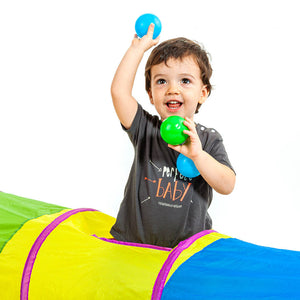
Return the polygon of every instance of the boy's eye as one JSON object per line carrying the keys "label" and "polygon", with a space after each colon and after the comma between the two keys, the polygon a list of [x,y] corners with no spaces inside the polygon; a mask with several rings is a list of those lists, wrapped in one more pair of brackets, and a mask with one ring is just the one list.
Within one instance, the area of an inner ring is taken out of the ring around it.
{"label": "boy's eye", "polygon": [[188,78],[184,78],[180,81],[184,84],[189,84],[190,82],[190,80]]}
{"label": "boy's eye", "polygon": [[157,82],[157,84],[162,85],[160,84],[164,84],[167,82],[163,79],[158,79]]}

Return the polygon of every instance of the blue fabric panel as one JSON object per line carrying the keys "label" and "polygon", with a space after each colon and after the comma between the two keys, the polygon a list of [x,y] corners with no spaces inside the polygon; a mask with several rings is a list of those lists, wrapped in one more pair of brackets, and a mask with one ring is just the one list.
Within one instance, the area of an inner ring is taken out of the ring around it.
{"label": "blue fabric panel", "polygon": [[211,244],[199,252],[195,254],[178,268],[166,284],[161,299],[223,299],[231,299],[266,299],[270,300],[275,299],[300,299],[300,252],[264,247],[244,242],[237,239],[230,238],[226,239],[221,239]]}

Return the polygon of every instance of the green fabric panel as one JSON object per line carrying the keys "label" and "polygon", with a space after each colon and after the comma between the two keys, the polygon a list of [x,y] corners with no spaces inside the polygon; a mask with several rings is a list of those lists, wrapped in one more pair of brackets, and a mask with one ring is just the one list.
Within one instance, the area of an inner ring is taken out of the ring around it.
{"label": "green fabric panel", "polygon": [[43,215],[56,213],[67,208],[61,206],[50,204],[43,202],[35,200],[25,198],[6,193],[0,192],[0,254],[6,243],[11,239],[11,238],[22,226],[25,223],[29,220],[39,217]]}

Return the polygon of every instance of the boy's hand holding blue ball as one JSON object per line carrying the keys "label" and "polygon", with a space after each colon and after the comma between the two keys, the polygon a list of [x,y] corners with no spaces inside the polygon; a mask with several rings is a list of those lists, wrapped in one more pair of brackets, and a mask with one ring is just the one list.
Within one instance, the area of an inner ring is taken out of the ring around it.
{"label": "boy's hand holding blue ball", "polygon": [[158,17],[152,14],[142,14],[136,21],[135,26],[135,30],[139,38],[141,38],[145,35],[147,34],[150,24],[152,23],[156,26],[154,28],[153,39],[156,39],[159,35],[161,31],[161,23]]}

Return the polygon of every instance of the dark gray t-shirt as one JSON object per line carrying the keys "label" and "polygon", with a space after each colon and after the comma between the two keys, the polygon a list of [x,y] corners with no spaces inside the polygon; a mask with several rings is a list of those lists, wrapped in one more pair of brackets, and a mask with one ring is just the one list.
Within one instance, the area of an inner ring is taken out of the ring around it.
{"label": "dark gray t-shirt", "polygon": [[[212,227],[212,221],[207,211],[212,199],[212,189],[201,176],[193,178],[186,178],[179,173],[176,167],[176,161],[179,153],[169,148],[166,142],[161,138],[160,131],[161,121],[157,116],[153,116],[148,113],[139,105],[137,113],[131,127],[127,132],[135,150],[134,159],[124,193],[124,197],[115,223],[111,230],[111,234],[118,240],[130,242],[143,243],[169,247],[174,247],[181,241],[199,232]],[[213,129],[209,129],[197,123],[196,128],[204,150],[221,163],[232,168],[219,133]]]}

